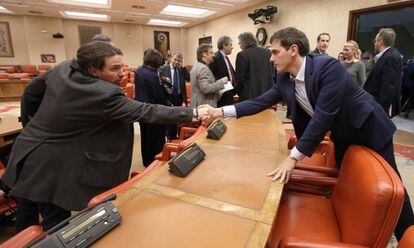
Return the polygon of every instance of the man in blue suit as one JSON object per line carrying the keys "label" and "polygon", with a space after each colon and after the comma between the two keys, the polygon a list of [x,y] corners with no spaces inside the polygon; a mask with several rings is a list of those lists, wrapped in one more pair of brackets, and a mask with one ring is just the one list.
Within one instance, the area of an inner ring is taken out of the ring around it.
{"label": "man in blue suit", "polygon": [[[358,86],[337,60],[329,56],[307,55],[309,51],[309,41],[304,33],[294,28],[285,28],[273,34],[270,40],[272,56],[270,60],[278,70],[277,83],[266,92],[254,99],[221,108],[211,109],[210,114],[213,118],[222,117],[240,117],[256,114],[283,100],[287,103],[291,111],[293,123],[298,142],[289,155],[278,168],[268,174],[273,179],[285,183],[289,180],[290,175],[298,160],[311,156],[328,131],[332,131],[331,138],[335,146],[335,155],[338,165],[340,165],[345,152],[349,146],[355,144],[369,147],[381,155],[393,168],[398,173],[394,156],[392,137],[396,128],[390,119],[373,97]],[[397,238],[400,239],[405,229],[414,223],[413,213],[408,195],[405,194],[403,209],[395,231]]]}

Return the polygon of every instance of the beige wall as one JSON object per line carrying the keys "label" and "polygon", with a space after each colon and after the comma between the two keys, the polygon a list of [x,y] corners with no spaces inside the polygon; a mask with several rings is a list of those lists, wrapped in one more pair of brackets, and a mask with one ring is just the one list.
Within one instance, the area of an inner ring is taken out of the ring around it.
{"label": "beige wall", "polygon": [[[32,64],[37,65],[41,64],[40,54],[55,54],[57,63],[75,57],[80,43],[78,29],[78,25],[98,26],[101,27],[102,33],[110,36],[118,47],[124,52],[124,63],[134,67],[142,64],[143,52],[145,49],[154,47],[153,34],[153,30],[170,31],[170,43],[172,51],[178,50],[182,51],[185,47],[186,32],[184,29],[160,27],[146,26],[131,24],[100,22],[41,17],[8,15],[0,14],[0,21],[9,22],[10,29],[14,52],[15,57],[0,57],[0,65],[10,64],[15,65]],[[52,35],[58,32],[64,34],[64,39],[54,39]],[[41,30],[48,30],[42,34]]]}
{"label": "beige wall", "polygon": [[[233,38],[234,49],[230,59],[234,62],[236,55],[240,50],[237,44],[238,42],[237,36],[242,32],[250,31],[255,35],[258,28],[262,27],[266,28],[268,35],[268,40],[275,31],[285,27],[292,26],[305,32],[309,40],[311,49],[315,48],[317,35],[322,32],[327,32],[331,34],[331,43],[327,53],[335,57],[342,49],[343,44],[346,40],[348,26],[349,12],[353,10],[397,2],[400,1],[374,0],[352,0],[350,1],[336,0],[278,0],[276,1],[269,1],[263,4],[257,5],[223,17],[192,27],[187,30],[187,45],[186,54],[191,54],[189,63],[194,63],[196,60],[195,52],[198,45],[198,38],[204,36],[212,36],[213,44],[216,50],[216,43],[218,38],[222,35],[227,35]],[[274,22],[263,25],[253,25],[253,21],[247,17],[247,14],[258,8],[264,8],[268,5],[274,5],[278,7],[279,13]]]}
{"label": "beige wall", "polygon": [[14,57],[0,57],[0,65],[8,65],[25,64],[29,64],[29,58],[27,46],[26,41],[25,29],[23,21],[23,17],[19,16],[5,15],[0,15],[0,21],[4,22],[8,22],[10,30],[12,43],[13,45]]}

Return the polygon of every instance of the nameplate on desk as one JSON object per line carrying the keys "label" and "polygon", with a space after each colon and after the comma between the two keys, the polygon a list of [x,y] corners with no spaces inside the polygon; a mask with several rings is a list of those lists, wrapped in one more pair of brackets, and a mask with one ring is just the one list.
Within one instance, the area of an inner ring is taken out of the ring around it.
{"label": "nameplate on desk", "polygon": [[196,166],[203,160],[206,154],[205,153],[197,144],[196,144],[196,142],[179,153],[169,161],[169,172],[179,177],[184,177]]}
{"label": "nameplate on desk", "polygon": [[217,121],[210,125],[210,126],[207,130],[208,135],[206,136],[211,139],[218,140],[223,136],[227,129],[226,125],[220,120],[217,120]]}

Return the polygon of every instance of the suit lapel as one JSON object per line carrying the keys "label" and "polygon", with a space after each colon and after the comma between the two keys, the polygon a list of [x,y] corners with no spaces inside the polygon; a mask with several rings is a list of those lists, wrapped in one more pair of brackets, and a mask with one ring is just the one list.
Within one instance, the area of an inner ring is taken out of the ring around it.
{"label": "suit lapel", "polygon": [[305,78],[305,86],[308,99],[313,109],[315,109],[315,102],[316,96],[312,95],[312,83],[313,67],[312,58],[309,56],[307,56],[306,59]]}

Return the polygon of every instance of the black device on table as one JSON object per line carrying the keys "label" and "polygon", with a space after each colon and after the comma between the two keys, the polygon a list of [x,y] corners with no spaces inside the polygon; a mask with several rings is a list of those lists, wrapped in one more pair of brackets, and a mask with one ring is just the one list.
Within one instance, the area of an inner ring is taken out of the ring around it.
{"label": "black device on table", "polygon": [[208,135],[207,137],[211,139],[218,140],[223,136],[227,129],[226,125],[220,120],[217,120],[217,121],[210,125],[210,126],[207,130]]}
{"label": "black device on table", "polygon": [[196,144],[196,142],[179,153],[173,158],[169,161],[169,172],[170,172],[179,177],[185,177],[199,162],[203,160],[206,154],[205,153],[197,144]]}
{"label": "black device on table", "polygon": [[99,202],[68,219],[63,221],[38,238],[34,240],[24,247],[43,248],[53,248],[57,247],[61,248],[70,247],[86,247],[111,230],[121,222],[121,217],[117,209],[110,201],[116,199],[116,194],[112,194]]}

